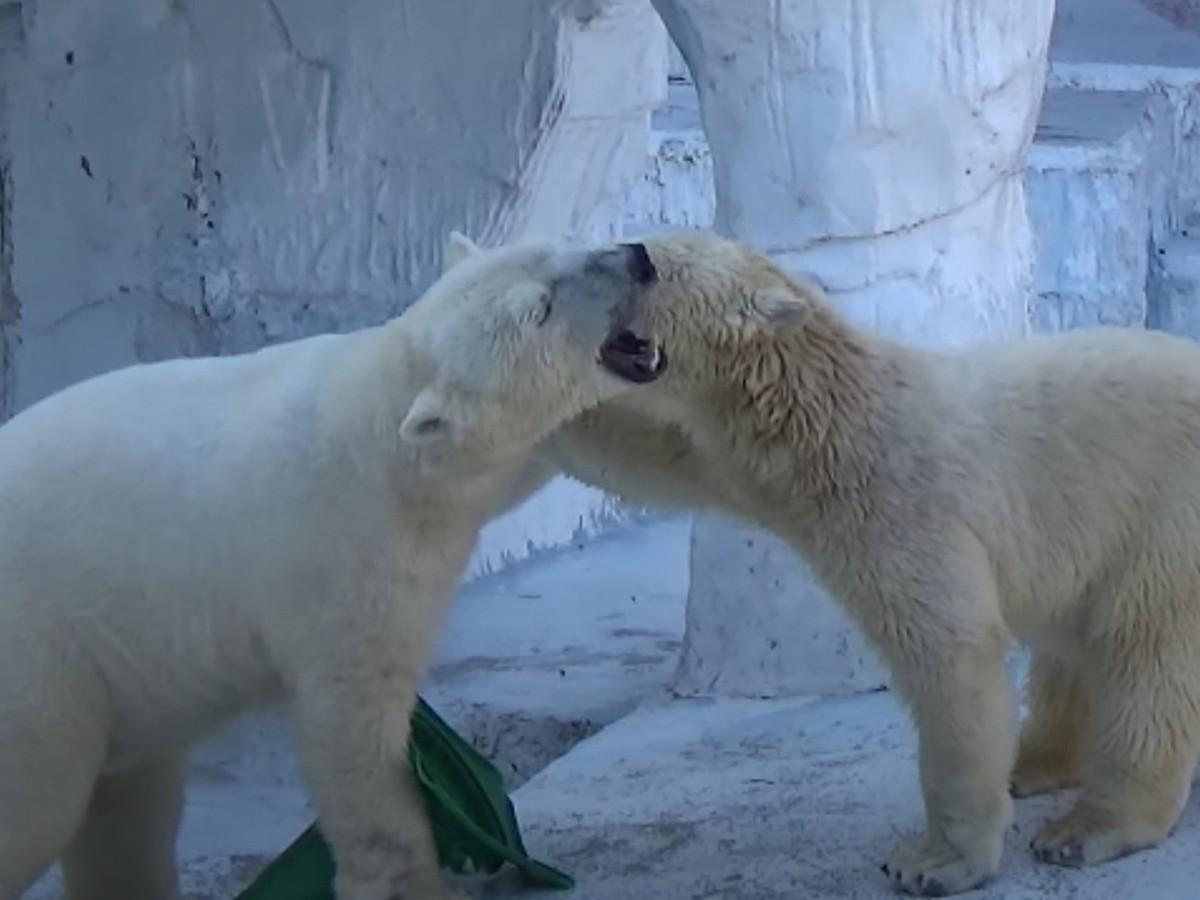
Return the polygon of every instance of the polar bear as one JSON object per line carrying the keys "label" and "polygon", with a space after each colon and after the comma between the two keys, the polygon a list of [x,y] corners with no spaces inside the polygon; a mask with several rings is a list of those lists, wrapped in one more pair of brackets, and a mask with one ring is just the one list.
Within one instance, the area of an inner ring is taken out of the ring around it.
{"label": "polar bear", "polygon": [[[654,288],[622,305],[600,358],[620,373],[628,349],[661,342],[671,366],[654,385],[596,407],[554,434],[547,444],[553,464],[630,497],[702,504],[732,512],[789,540],[884,658],[917,726],[928,835],[883,867],[893,885],[909,894],[934,896],[967,891],[996,874],[1015,795],[1080,785],[1077,803],[1065,816],[1046,825],[1032,842],[1038,859],[1070,867],[1094,864],[1155,845],[1170,832],[1185,802],[1200,740],[1200,346],[1181,338],[1139,330],[1098,328],[953,351],[921,350],[869,334],[837,314],[818,287],[788,276],[757,252],[707,232],[652,237],[642,242],[660,276]],[[1013,638],[1032,648],[1028,719],[1017,740],[1017,709],[1003,661]]]}
{"label": "polar bear", "polygon": [[174,852],[188,746],[231,716],[267,702],[285,701],[320,822],[335,851],[339,900],[426,900],[447,895],[405,753],[414,694],[443,616],[482,523],[522,488],[526,459],[534,444],[564,419],[657,376],[664,362],[651,345],[631,347],[624,376],[598,365],[597,349],[609,327],[606,309],[648,287],[656,275],[644,252],[632,247],[577,250],[532,243],[479,254],[442,277],[407,312],[377,328],[299,340],[240,356],[181,360],[130,367],[72,386],[15,416],[0,431],[0,900],[15,900],[54,859],[61,859],[70,900],[164,900],[178,897]]}
{"label": "polar bear", "polygon": [[[787,538],[851,615],[887,663],[917,725],[928,831],[924,844],[895,856],[885,867],[894,885],[917,896],[956,893],[979,885],[998,871],[1004,832],[1012,817],[1009,783],[1019,795],[1080,783],[1078,802],[1065,816],[1046,825],[1032,843],[1039,860],[1070,866],[1091,865],[1155,845],[1170,832],[1187,798],[1200,730],[1200,345],[1162,333],[1105,327],[940,353],[906,346],[858,329],[834,311],[819,288],[788,276],[745,246],[703,232],[658,237],[643,242],[660,277],[655,288],[623,305],[606,346],[619,373],[622,349],[660,341],[672,361],[668,373],[629,404],[683,430],[741,514]],[[1013,638],[1033,648],[1029,721],[1015,740],[1016,706],[1004,669],[1004,654]]]}

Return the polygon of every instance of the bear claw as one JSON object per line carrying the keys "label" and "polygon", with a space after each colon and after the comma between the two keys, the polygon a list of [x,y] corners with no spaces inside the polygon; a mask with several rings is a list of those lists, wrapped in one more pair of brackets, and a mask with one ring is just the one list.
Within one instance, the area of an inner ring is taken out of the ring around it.
{"label": "bear claw", "polygon": [[902,853],[899,858],[888,861],[880,867],[893,889],[911,896],[934,897],[945,897],[973,889],[990,880],[990,874],[974,868],[948,848]]}
{"label": "bear claw", "polygon": [[1037,859],[1042,862],[1075,868],[1080,868],[1086,865],[1087,861],[1082,843],[1074,840],[1059,847],[1040,846],[1035,842],[1031,845]]}

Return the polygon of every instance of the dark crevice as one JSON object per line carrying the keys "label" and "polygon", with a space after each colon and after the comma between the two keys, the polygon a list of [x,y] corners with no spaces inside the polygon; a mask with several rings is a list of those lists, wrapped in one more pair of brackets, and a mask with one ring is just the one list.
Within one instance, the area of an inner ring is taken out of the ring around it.
{"label": "dark crevice", "polygon": [[13,188],[9,147],[10,103],[12,99],[8,86],[12,83],[11,67],[24,42],[21,4],[0,4],[0,420],[6,419],[12,412],[12,399],[15,392],[15,381],[10,350],[14,341],[12,329],[21,319],[20,301],[14,289],[12,276],[14,255],[12,225]]}

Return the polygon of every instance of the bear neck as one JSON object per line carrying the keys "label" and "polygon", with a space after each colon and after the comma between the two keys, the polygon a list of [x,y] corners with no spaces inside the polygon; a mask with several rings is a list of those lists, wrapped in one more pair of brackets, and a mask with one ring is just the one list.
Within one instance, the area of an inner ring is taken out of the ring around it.
{"label": "bear neck", "polygon": [[410,332],[408,325],[402,317],[346,336],[346,347],[322,395],[321,414],[326,423],[321,432],[328,436],[323,452],[333,464],[353,472],[356,479],[378,491],[387,491],[406,503],[436,498],[439,504],[452,512],[461,504],[469,506],[476,502],[475,493],[486,493],[490,486],[454,465],[438,458],[438,451],[402,441],[399,434],[400,424],[423,387],[435,377],[437,368]]}
{"label": "bear neck", "polygon": [[[885,450],[881,427],[887,416],[888,385],[902,382],[909,355],[903,348],[858,330],[828,306],[819,302],[801,325],[745,343],[724,357],[730,362],[712,390],[722,400],[714,404],[711,396],[700,404],[713,415],[706,428],[722,443],[721,456],[740,462],[742,491],[749,494],[751,508],[778,510],[792,527],[806,524],[814,529],[830,524],[834,518],[861,512],[879,453]],[[792,502],[780,505],[781,496],[790,497]]]}
{"label": "bear neck", "polygon": [[[368,427],[378,438],[390,485],[406,503],[417,502],[431,503],[441,507],[448,518],[468,521],[479,517],[477,528],[503,504],[515,478],[526,468],[533,451],[534,438],[527,429],[512,434],[504,430],[503,416],[493,411],[495,419],[474,419],[470,429],[448,444],[420,445],[399,439],[400,424],[422,389],[441,378],[441,367],[430,355],[420,338],[410,333],[410,322],[400,317],[387,325],[373,351],[377,361],[369,366],[376,378],[372,394],[375,398]],[[446,384],[445,389],[452,397],[456,388]]]}

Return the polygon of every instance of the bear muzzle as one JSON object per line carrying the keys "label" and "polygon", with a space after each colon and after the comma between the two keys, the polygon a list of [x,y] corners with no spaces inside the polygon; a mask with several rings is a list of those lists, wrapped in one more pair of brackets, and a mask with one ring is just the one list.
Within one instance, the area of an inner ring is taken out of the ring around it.
{"label": "bear muzzle", "polygon": [[638,337],[634,332],[626,328],[618,328],[611,332],[599,348],[598,361],[610,373],[635,384],[646,384],[654,381],[666,370],[668,363],[667,355],[662,346],[652,340]]}

